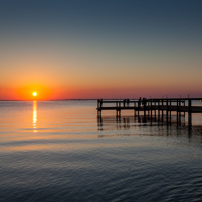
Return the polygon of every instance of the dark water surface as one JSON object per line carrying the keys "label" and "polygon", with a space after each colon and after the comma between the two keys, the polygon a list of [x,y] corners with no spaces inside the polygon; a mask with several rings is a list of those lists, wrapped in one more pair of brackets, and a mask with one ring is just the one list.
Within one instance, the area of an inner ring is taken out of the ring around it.
{"label": "dark water surface", "polygon": [[[62,201],[202,201],[202,131],[200,122],[202,126],[202,114],[193,116],[194,127],[190,132],[186,126],[186,118],[182,118],[182,125],[177,127],[174,123],[169,125],[155,121],[143,123],[141,119],[134,118],[132,112],[125,113],[120,120],[116,119],[115,112],[104,112],[101,120],[96,119],[96,101],[61,101],[35,102],[0,102],[0,201],[4,202],[25,201],[35,202]],[[176,120],[173,114],[172,120]]]}

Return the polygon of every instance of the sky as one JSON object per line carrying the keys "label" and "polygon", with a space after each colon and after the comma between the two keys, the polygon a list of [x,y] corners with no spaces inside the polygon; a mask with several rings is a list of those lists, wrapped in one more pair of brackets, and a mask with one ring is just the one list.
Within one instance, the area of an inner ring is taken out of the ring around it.
{"label": "sky", "polygon": [[107,98],[119,99],[123,98],[158,97],[202,97],[202,86],[201,82],[202,64],[202,0],[98,0],[0,0],[0,100],[33,100],[32,92],[37,92],[37,99],[42,100],[65,99],[92,99]]}

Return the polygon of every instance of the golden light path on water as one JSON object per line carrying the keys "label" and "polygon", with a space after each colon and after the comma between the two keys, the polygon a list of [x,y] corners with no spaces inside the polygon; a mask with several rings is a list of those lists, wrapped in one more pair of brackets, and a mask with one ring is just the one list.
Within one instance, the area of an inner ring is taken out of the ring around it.
{"label": "golden light path on water", "polygon": [[33,128],[33,132],[37,132],[37,102],[35,99],[33,102],[33,117],[32,122]]}

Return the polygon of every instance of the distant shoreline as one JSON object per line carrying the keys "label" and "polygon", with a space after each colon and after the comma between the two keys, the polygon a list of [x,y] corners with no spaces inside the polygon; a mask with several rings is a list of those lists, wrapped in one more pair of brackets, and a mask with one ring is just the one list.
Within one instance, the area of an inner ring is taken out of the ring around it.
{"label": "distant shoreline", "polygon": [[[36,98],[36,101],[85,101],[94,100],[98,100],[96,99],[64,99],[50,100],[37,100]],[[0,100],[0,102],[5,101],[35,101],[33,100]]]}
{"label": "distant shoreline", "polygon": [[[88,101],[101,99],[103,98],[93,98],[91,99],[62,99],[48,100],[37,100],[36,98],[36,101]],[[124,98],[106,98],[108,99],[103,99],[106,100],[124,100]],[[35,101],[33,100],[0,100],[0,102],[3,101]],[[129,100],[138,100],[138,98],[132,98]]]}

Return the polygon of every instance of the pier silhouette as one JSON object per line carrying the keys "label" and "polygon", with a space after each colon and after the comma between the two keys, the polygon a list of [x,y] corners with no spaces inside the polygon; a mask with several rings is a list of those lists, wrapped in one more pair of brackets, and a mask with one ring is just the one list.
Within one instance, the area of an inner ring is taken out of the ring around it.
{"label": "pier silhouette", "polygon": [[116,117],[119,118],[121,117],[121,111],[124,110],[133,110],[134,112],[134,116],[140,117],[140,112],[143,112],[143,115],[145,119],[149,117],[157,117],[162,121],[166,121],[167,123],[171,122],[171,112],[176,112],[177,120],[177,124],[180,124],[181,120],[181,116],[185,116],[187,113],[188,117],[188,125],[191,129],[192,123],[192,113],[202,113],[202,106],[193,106],[193,101],[202,101],[202,98],[166,98],[162,99],[156,98],[152,99],[140,98],[141,99],[129,100],[131,99],[115,100],[108,100],[98,99],[97,102],[97,118],[101,117],[101,112],[104,110],[115,110],[116,112]]}

